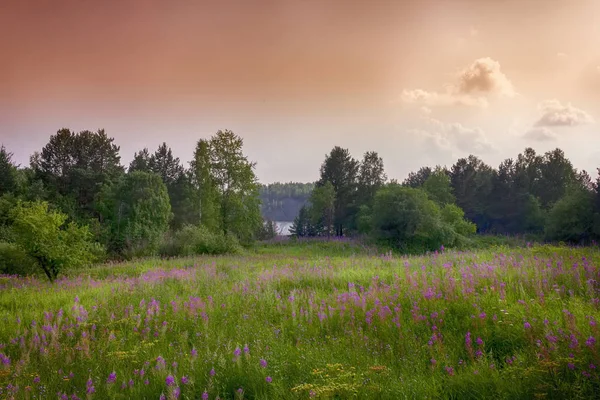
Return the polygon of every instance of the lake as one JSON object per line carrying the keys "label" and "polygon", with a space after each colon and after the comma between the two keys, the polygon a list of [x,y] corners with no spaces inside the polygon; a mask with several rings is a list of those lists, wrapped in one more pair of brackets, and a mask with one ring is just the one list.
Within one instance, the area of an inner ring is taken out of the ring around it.
{"label": "lake", "polygon": [[279,234],[285,236],[290,235],[290,229],[294,222],[290,221],[275,221],[276,224],[278,229]]}

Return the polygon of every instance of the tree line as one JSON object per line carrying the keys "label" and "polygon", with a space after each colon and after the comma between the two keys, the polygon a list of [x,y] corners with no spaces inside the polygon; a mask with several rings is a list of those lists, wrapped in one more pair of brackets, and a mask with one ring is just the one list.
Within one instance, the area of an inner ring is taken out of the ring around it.
{"label": "tree line", "polygon": [[61,128],[42,149],[31,156],[29,167],[17,167],[12,160],[12,154],[4,146],[0,147],[0,268],[5,272],[19,271],[29,264],[37,264],[52,281],[62,268],[108,258],[126,258],[159,254],[167,256],[235,251],[241,245],[251,243],[263,230],[260,208],[259,186],[254,170],[256,165],[243,154],[243,140],[231,131],[219,131],[209,139],[198,139],[193,159],[186,169],[165,142],[152,152],[145,148],[136,153],[127,169],[120,162],[119,147],[103,130],[75,132]]}
{"label": "tree line", "polygon": [[577,171],[559,148],[540,155],[530,148],[494,168],[473,155],[460,159],[450,167],[422,167],[401,182],[387,177],[382,158],[374,151],[366,152],[361,160],[354,159],[347,149],[336,146],[324,157],[318,182],[260,185],[254,171],[256,165],[243,154],[243,139],[229,130],[217,131],[211,138],[197,140],[192,161],[186,167],[164,142],[156,150],[140,149],[127,167],[121,165],[120,148],[103,130],[75,132],[61,128],[41,150],[33,154],[27,167],[16,166],[8,149],[0,146],[0,273],[22,273],[40,267],[51,281],[65,268],[108,259],[123,259],[151,255],[172,256],[235,252],[259,239],[269,239],[277,233],[275,225],[265,220],[294,220],[292,234],[299,237],[362,236],[407,251],[418,252],[446,246],[468,246],[474,234],[531,234],[547,240],[589,243],[600,236],[600,178],[593,179],[584,171]]}
{"label": "tree line", "polygon": [[387,180],[382,160],[376,152],[367,152],[361,161],[354,159],[346,148],[335,147],[325,158],[320,170],[320,178],[306,205],[301,209],[293,224],[292,233],[297,236],[342,236],[360,234],[388,243],[396,247],[419,250],[431,249],[441,245],[455,245],[465,241],[475,232],[486,234],[535,235],[541,239],[579,243],[590,243],[600,237],[600,175],[594,181],[587,172],[575,169],[562,150],[557,149],[539,155],[530,147],[513,159],[506,159],[495,169],[473,155],[462,158],[449,168],[440,166],[432,167],[426,166],[410,173],[404,181]]}

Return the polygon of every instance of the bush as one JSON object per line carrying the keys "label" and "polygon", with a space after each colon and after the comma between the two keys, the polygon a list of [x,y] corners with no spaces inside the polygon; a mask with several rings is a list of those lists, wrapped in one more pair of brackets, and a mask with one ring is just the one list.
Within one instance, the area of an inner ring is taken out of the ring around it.
{"label": "bush", "polygon": [[186,256],[206,254],[212,255],[238,253],[243,250],[236,238],[232,235],[215,234],[202,226],[185,225],[181,230],[174,233],[169,233],[165,235],[160,246],[159,252],[161,256]]}
{"label": "bush", "polygon": [[15,275],[29,275],[37,272],[38,267],[36,261],[32,258],[28,256],[28,254],[16,245],[11,243],[0,242],[0,274]]}
{"label": "bush", "polygon": [[594,226],[594,208],[592,195],[588,191],[576,189],[566,195],[553,206],[548,215],[546,227],[546,235],[547,239],[557,241],[563,241],[571,243],[584,242],[588,241],[592,237]]}
{"label": "bush", "polygon": [[91,235],[87,226],[79,226],[74,223],[66,223],[67,218],[65,214],[49,209],[47,202],[35,202],[31,203],[19,203],[11,213],[14,220],[12,230],[15,245],[31,258],[36,260],[37,264],[44,272],[51,282],[65,269],[76,267],[90,263],[95,260],[95,255],[98,250],[91,240]]}

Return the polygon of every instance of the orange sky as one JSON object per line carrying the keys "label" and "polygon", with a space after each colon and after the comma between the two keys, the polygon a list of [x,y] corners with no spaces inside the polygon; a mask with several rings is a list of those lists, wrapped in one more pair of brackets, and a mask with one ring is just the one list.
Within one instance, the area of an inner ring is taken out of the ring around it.
{"label": "orange sky", "polygon": [[542,151],[559,146],[564,149],[577,167],[593,171],[600,163],[600,0],[360,1],[356,0],[188,1],[146,0],[97,1],[85,0],[3,0],[0,6],[0,139],[22,164],[62,126],[76,130],[104,128],[120,144],[123,161],[128,163],[134,152],[146,146],[153,150],[164,139],[182,160],[189,161],[196,140],[220,129],[232,129],[245,139],[247,155],[258,163],[257,172],[262,182],[316,179],[325,153],[334,145],[347,146],[356,157],[373,148],[383,156],[389,177],[403,179],[408,172],[424,164],[451,164],[457,157],[475,153],[494,165],[530,146]]}

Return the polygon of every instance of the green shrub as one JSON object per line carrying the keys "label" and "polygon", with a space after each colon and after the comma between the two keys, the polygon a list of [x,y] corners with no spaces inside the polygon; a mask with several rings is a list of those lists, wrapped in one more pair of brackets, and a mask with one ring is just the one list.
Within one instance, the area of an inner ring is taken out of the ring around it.
{"label": "green shrub", "polygon": [[181,230],[174,233],[167,233],[164,237],[159,250],[161,256],[187,256],[204,254],[208,254],[212,255],[238,253],[243,250],[236,238],[232,235],[215,234],[202,226],[185,225]]}
{"label": "green shrub", "polygon": [[24,251],[15,244],[0,242],[0,274],[15,275],[29,275],[37,272],[37,266],[36,261],[32,258]]}
{"label": "green shrub", "polygon": [[95,254],[98,250],[91,240],[91,235],[87,226],[79,226],[74,223],[66,223],[67,218],[65,214],[49,209],[47,202],[34,202],[30,203],[20,203],[12,210],[11,214],[14,220],[12,227],[12,231],[15,245],[30,257],[36,260],[37,264],[52,282],[65,269],[81,266],[95,261]]}

